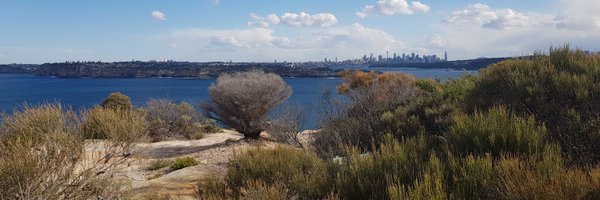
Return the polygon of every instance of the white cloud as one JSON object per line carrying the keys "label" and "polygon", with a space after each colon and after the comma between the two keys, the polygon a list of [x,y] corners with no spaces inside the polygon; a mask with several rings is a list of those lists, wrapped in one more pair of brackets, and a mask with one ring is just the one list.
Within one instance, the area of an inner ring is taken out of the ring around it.
{"label": "white cloud", "polygon": [[445,22],[452,23],[452,24],[471,25],[481,26],[486,28],[499,29],[516,29],[532,25],[531,22],[530,16],[515,11],[511,9],[493,9],[486,5],[482,4],[473,4],[462,10],[453,12],[450,16],[445,19]]}
{"label": "white cloud", "polygon": [[159,11],[153,11],[150,16],[151,16],[152,19],[159,21],[165,21],[167,20],[166,16],[163,12]]}
{"label": "white cloud", "polygon": [[564,8],[562,12],[557,15],[554,19],[553,23],[559,28],[563,29],[586,30],[596,30],[600,29],[600,3],[596,0],[562,0],[561,3],[562,7]]}
{"label": "white cloud", "polygon": [[427,5],[417,1],[413,1],[412,3],[411,1],[412,6],[415,11],[419,11],[425,13],[429,11],[430,10],[430,6]]}
{"label": "white cloud", "polygon": [[279,16],[273,13],[264,17],[251,13],[250,15],[253,21],[248,22],[248,26],[252,27],[256,27],[267,28],[273,25],[282,24],[294,27],[307,26],[317,25],[323,27],[327,27],[335,25],[337,23],[337,19],[334,15],[330,13],[326,13],[310,14],[303,12],[299,13],[285,13]]}
{"label": "white cloud", "polygon": [[216,5],[218,5],[220,2],[220,0],[210,0],[211,4]]}
{"label": "white cloud", "polygon": [[427,13],[431,7],[418,1],[413,1],[409,4],[407,0],[379,0],[373,5],[367,5],[360,11],[355,13],[359,18],[364,18],[374,13],[377,13],[385,15],[392,15],[396,14],[405,15],[411,15],[417,12]]}
{"label": "white cloud", "polygon": [[598,0],[562,0],[558,7],[562,9],[551,13],[522,13],[509,9],[495,9],[483,4],[470,5],[464,10],[455,11],[433,30],[439,33],[439,37],[426,38],[421,45],[439,52],[446,50],[450,53],[452,58],[471,58],[483,56],[491,57],[502,56],[513,56],[546,50],[550,47],[567,43],[589,50],[599,50],[600,42],[600,13],[596,12],[600,9],[600,4],[594,3]]}
{"label": "white cloud", "polygon": [[184,40],[202,42],[206,42],[210,45],[215,46],[227,47],[248,48],[270,46],[272,40],[274,40],[273,32],[271,29],[257,28],[245,30],[232,29],[234,30],[213,30],[195,29],[179,31],[172,33],[173,37]]}
{"label": "white cloud", "polygon": [[353,24],[346,27],[333,27],[315,30],[307,30],[306,34],[300,34],[296,36],[285,36],[276,34],[272,29],[264,28],[213,30],[200,29],[182,30],[172,33],[167,42],[178,45],[178,49],[172,49],[175,55],[185,56],[192,52],[196,52],[195,56],[211,56],[203,60],[210,60],[214,59],[229,60],[233,57],[237,59],[268,61],[273,59],[294,61],[307,60],[319,60],[325,57],[342,59],[347,58],[357,58],[366,53],[383,53],[387,50],[392,51],[400,51],[405,45],[392,35],[381,30],[369,28],[359,24]]}

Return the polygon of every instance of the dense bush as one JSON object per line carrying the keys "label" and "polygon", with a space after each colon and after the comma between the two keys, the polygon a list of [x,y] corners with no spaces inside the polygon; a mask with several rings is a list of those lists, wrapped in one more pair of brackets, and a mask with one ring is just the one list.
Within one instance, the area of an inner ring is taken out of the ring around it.
{"label": "dense bush", "polygon": [[147,105],[144,109],[148,123],[149,123],[148,130],[149,137],[154,141],[160,141],[169,138],[175,138],[182,137],[186,139],[198,139],[202,137],[204,133],[218,132],[218,128],[216,124],[206,119],[197,112],[191,104],[184,102],[177,104],[169,100],[159,99],[152,99],[147,102]]}
{"label": "dense bush", "polygon": [[455,115],[453,124],[447,135],[448,142],[456,154],[467,155],[471,154],[478,155],[483,155],[490,152],[494,158],[500,157],[501,153],[508,153],[516,156],[521,155],[527,156],[539,154],[544,149],[544,138],[546,134],[546,127],[538,125],[533,117],[526,118],[522,118],[512,115],[504,107],[495,107],[484,113],[478,111],[471,115]]}
{"label": "dense bush", "polygon": [[20,111],[15,111],[11,116],[3,116],[3,121],[0,127],[0,198],[5,199],[108,199],[120,198],[119,183],[113,183],[109,180],[115,165],[122,162],[126,158],[118,156],[107,157],[108,153],[122,154],[122,149],[112,149],[109,144],[104,151],[100,150],[95,153],[84,153],[85,145],[84,138],[80,131],[80,117],[71,110],[66,110],[59,104],[48,104],[35,107],[25,107]]}
{"label": "dense bush", "polygon": [[572,163],[583,165],[600,162],[600,132],[600,55],[596,54],[588,55],[579,50],[571,50],[568,46],[563,48],[551,49],[549,55],[537,55],[532,58],[511,60],[492,65],[482,70],[476,79],[475,88],[467,95],[466,104],[471,110],[485,110],[499,104],[503,105],[521,115],[534,115],[537,120],[544,123],[548,128],[552,139],[560,144],[564,153]]}
{"label": "dense bush", "polygon": [[123,144],[123,148],[129,145],[142,139],[146,136],[148,123],[145,118],[145,113],[134,109],[130,110],[116,110],[97,107],[83,113],[84,122],[82,130],[86,139],[107,139],[113,142]]}
{"label": "dense bush", "polygon": [[332,185],[331,180],[332,175],[329,171],[327,163],[318,158],[316,154],[302,150],[287,148],[279,148],[271,150],[261,149],[251,150],[245,153],[236,155],[229,161],[229,168],[227,176],[227,182],[232,189],[237,193],[241,193],[241,188],[252,188],[250,184],[253,182],[260,182],[270,186],[284,187],[290,190],[287,192],[288,198],[295,196],[301,199],[317,199],[324,198],[331,189]]}
{"label": "dense bush", "polygon": [[357,151],[350,153],[345,164],[343,164],[336,178],[336,188],[339,194],[342,199],[384,199],[388,198],[388,187],[394,185],[403,186],[412,184],[424,171],[428,170],[428,165],[430,158],[430,153],[425,138],[412,138],[400,143],[393,140],[388,137],[385,144],[382,144],[380,149],[369,155],[361,154]]}
{"label": "dense bush", "polygon": [[114,92],[116,93],[111,93],[106,99],[102,101],[101,106],[106,109],[121,110],[130,110],[134,108],[129,97],[118,92]]}
{"label": "dense bush", "polygon": [[226,74],[219,76],[215,84],[209,87],[209,91],[211,98],[209,101],[203,102],[202,107],[205,113],[205,116],[210,117],[231,127],[249,138],[258,138],[260,134],[264,129],[265,118],[268,112],[276,106],[281,103],[291,95],[292,90],[281,77],[275,74],[258,71],[249,71],[247,72],[239,72],[231,74]]}

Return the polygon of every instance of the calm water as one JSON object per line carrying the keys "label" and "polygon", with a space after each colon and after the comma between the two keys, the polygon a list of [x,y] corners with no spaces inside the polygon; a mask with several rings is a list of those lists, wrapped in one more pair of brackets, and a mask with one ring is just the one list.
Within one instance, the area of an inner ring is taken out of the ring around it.
{"label": "calm water", "polygon": [[[0,74],[0,112],[9,112],[26,102],[31,105],[57,101],[63,104],[70,105],[75,109],[86,108],[99,104],[109,93],[117,91],[129,96],[134,104],[139,106],[144,104],[149,98],[168,98],[177,102],[184,101],[193,102],[194,104],[209,97],[208,86],[214,83],[214,79],[155,78],[129,78],[107,79],[103,78],[85,79],[70,79],[17,74]],[[314,127],[316,123],[316,115],[322,88],[333,88],[342,81],[338,78],[285,78],[286,82],[292,87],[293,93],[289,100],[293,104],[301,105],[307,114],[308,127]],[[435,78],[444,79],[461,75],[464,71],[447,71],[443,69],[434,70],[428,69],[405,69],[399,70],[377,69],[383,71],[396,71],[413,74],[420,78]]]}

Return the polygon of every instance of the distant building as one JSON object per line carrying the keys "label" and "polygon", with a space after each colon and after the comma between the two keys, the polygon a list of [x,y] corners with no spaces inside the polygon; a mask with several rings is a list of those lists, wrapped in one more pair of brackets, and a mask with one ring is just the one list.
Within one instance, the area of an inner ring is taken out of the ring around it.
{"label": "distant building", "polygon": [[447,50],[446,52],[445,50],[444,57],[444,61],[446,61],[447,63],[448,59]]}

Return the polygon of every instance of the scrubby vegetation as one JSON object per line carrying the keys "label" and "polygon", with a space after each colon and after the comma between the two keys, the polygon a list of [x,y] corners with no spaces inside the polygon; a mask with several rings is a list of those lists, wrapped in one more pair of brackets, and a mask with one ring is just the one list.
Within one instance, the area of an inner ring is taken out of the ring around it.
{"label": "scrubby vegetation", "polygon": [[600,114],[600,55],[590,55],[565,47],[550,50],[548,55],[539,54],[531,58],[511,60],[492,65],[475,75],[467,74],[459,78],[445,81],[417,80],[407,75],[347,71],[342,74],[344,82],[337,90],[349,99],[341,108],[332,108],[325,120],[314,144],[319,155],[311,151],[282,148],[252,150],[235,156],[230,162],[229,172],[224,179],[200,184],[200,197],[232,198],[364,199],[600,199],[600,176],[598,140],[600,136],[599,118]]}
{"label": "scrubby vegetation", "polygon": [[[259,148],[236,152],[228,164],[226,176],[205,179],[198,183],[197,195],[201,199],[600,199],[600,55],[564,48],[550,49],[549,54],[504,61],[485,68],[477,75],[468,74],[452,80],[419,80],[409,75],[354,71],[346,71],[341,74],[343,82],[337,89],[346,99],[331,103],[330,95],[324,98],[326,116],[311,148],[299,145],[297,134],[301,128],[299,108],[282,108],[269,119],[268,114],[291,94],[291,90],[279,76],[256,71],[223,75],[209,88],[212,99],[202,105],[205,114],[237,130],[249,138],[258,138],[260,131],[268,130],[277,141],[293,144],[270,148]],[[207,121],[188,103],[177,104],[166,100],[152,100],[144,108],[135,108],[126,96],[114,93],[110,95],[101,105],[78,114],[57,104],[28,107],[3,117],[0,129],[0,197],[4,199],[60,199],[119,198],[115,183],[109,179],[113,166],[130,157],[133,143],[147,137],[154,141],[180,137],[193,140],[206,132],[214,131],[215,124]],[[169,160],[156,160],[148,165],[149,170],[168,168],[175,170],[199,164],[192,156]],[[83,153],[86,146],[104,144],[111,148],[91,159]]]}
{"label": "scrubby vegetation", "polygon": [[214,122],[210,121],[196,111],[192,105],[186,102],[182,102],[178,105],[172,101],[163,99],[152,99],[147,102],[147,106],[143,109],[146,113],[146,119],[149,123],[149,137],[154,141],[159,141],[170,138],[198,139],[202,138],[205,133],[211,133],[218,132],[219,129]]}
{"label": "scrubby vegetation", "polygon": [[183,158],[178,158],[173,161],[170,166],[171,170],[177,170],[182,169],[188,167],[197,165],[199,163],[192,157],[181,157]]}
{"label": "scrubby vegetation", "polygon": [[231,74],[226,74],[219,76],[215,84],[210,86],[209,91],[212,98],[208,101],[203,102],[202,107],[206,115],[233,128],[248,138],[258,138],[261,132],[265,130],[265,125],[266,117],[269,111],[289,97],[292,92],[291,87],[278,75],[261,71],[250,71],[246,72],[239,72]]}
{"label": "scrubby vegetation", "polygon": [[105,148],[94,153],[84,154],[84,149],[103,144],[84,142],[85,135],[81,129],[81,117],[69,109],[63,107],[59,104],[46,104],[33,107],[28,106],[16,111],[12,115],[3,117],[3,122],[0,127],[0,198],[5,199],[89,199],[93,198],[112,199],[121,197],[119,183],[111,182],[110,177],[115,166],[127,159],[127,154],[130,140],[124,140],[115,145],[110,144]]}

